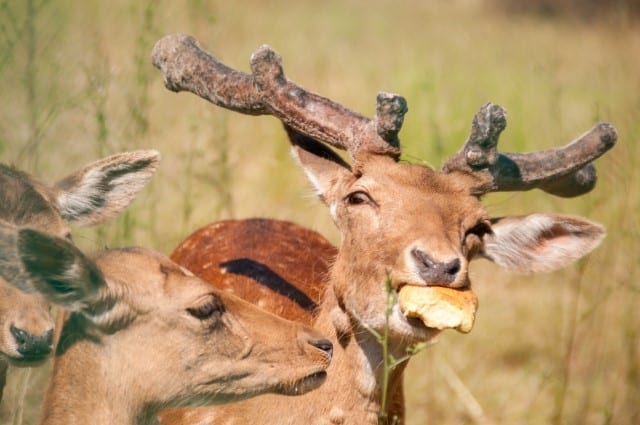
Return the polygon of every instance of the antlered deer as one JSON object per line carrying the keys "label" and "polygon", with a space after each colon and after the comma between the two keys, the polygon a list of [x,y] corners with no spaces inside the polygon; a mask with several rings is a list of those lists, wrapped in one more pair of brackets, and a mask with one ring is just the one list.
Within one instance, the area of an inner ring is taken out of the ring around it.
{"label": "antlered deer", "polygon": [[[255,52],[251,60],[252,76],[230,69],[202,49],[193,38],[183,35],[165,36],[154,48],[152,60],[163,73],[166,87],[174,91],[188,90],[220,106],[251,115],[271,114],[283,121],[291,142],[293,153],[330,212],[343,237],[329,275],[327,287],[313,321],[315,328],[330,336],[336,350],[324,386],[295,400],[270,395],[219,408],[171,410],[161,415],[162,424],[248,423],[285,424],[338,423],[371,424],[385,421],[386,406],[382,405],[383,349],[374,334],[388,332],[389,354],[401,359],[412,344],[431,340],[440,330],[405,316],[406,312],[396,302],[386,316],[387,283],[401,296],[409,288],[438,286],[458,289],[458,299],[470,291],[468,268],[470,260],[483,257],[512,270],[539,272],[553,270],[585,255],[595,248],[605,235],[604,227],[581,217],[550,214],[490,218],[480,203],[481,196],[492,191],[518,191],[538,188],[557,196],[578,196],[590,191],[596,183],[595,167],[590,163],[613,146],[617,136],[612,125],[601,123],[564,148],[523,154],[497,152],[497,140],[506,123],[505,111],[497,105],[485,104],[473,119],[471,134],[464,146],[437,171],[423,165],[398,162],[400,152],[398,135],[407,107],[401,96],[379,93],[375,118],[371,120],[293,84],[284,77],[280,57],[266,46]],[[397,394],[401,385],[403,366],[393,369],[389,384],[390,394]],[[353,160],[350,165],[318,140],[348,151]],[[404,408],[400,404],[395,411],[401,422]],[[197,241],[186,240],[191,249],[199,249]],[[197,264],[182,264],[198,274]]]}
{"label": "antlered deer", "polygon": [[[84,226],[98,224],[118,214],[125,209],[148,182],[157,168],[160,157],[156,150],[142,150],[118,154],[96,161],[73,173],[53,185],[46,185],[27,174],[14,168],[0,164],[0,223],[32,227],[56,236],[70,237],[69,223]],[[5,281],[17,279],[16,275],[9,274],[0,278],[0,401],[2,396],[8,365],[29,366],[39,364],[50,355],[53,344],[54,322],[48,305],[42,296],[23,292]]]}
{"label": "antlered deer", "polygon": [[22,285],[71,311],[62,327],[41,418],[42,424],[153,424],[158,411],[165,407],[228,403],[268,392],[289,395],[298,395],[315,388],[324,381],[332,353],[332,343],[307,326],[280,318],[213,287],[160,254],[139,248],[113,249],[100,252],[92,259],[84,255],[71,242],[32,229],[0,226],[0,274],[6,268],[22,277]]}

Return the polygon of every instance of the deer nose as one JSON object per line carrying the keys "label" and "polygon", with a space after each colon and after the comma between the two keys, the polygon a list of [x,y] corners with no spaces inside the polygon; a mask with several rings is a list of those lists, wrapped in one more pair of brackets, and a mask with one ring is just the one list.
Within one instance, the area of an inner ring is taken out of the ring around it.
{"label": "deer nose", "polygon": [[308,342],[309,344],[322,351],[327,355],[330,360],[332,357],[333,350],[333,346],[332,342],[327,339],[309,339]]}
{"label": "deer nose", "polygon": [[429,285],[443,285],[447,286],[453,283],[461,269],[461,261],[457,257],[447,262],[439,262],[434,260],[426,253],[416,248],[410,252],[416,261],[420,277]]}
{"label": "deer nose", "polygon": [[10,331],[17,346],[17,351],[26,358],[35,360],[43,358],[51,353],[53,345],[53,330],[50,329],[41,335],[33,335],[26,331],[11,324]]}

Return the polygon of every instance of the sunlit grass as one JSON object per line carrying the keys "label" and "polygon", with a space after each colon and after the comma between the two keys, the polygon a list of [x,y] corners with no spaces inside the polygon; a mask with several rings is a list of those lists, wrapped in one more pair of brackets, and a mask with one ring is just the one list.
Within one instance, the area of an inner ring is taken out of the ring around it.
{"label": "sunlit grass", "polygon": [[[203,46],[235,68],[247,71],[250,53],[265,42],[281,53],[288,78],[371,117],[377,91],[397,92],[407,97],[409,109],[401,135],[405,158],[438,166],[465,141],[473,113],[487,100],[506,107],[509,123],[500,143],[503,150],[518,151],[545,148],[569,142],[598,121],[611,121],[619,131],[619,145],[598,163],[600,181],[594,192],[580,199],[555,199],[540,193],[490,195],[484,203],[494,215],[549,211],[584,215],[607,225],[609,237],[588,260],[559,272],[540,276],[519,276],[500,271],[490,264],[476,263],[472,272],[481,307],[472,334],[445,333],[440,342],[411,360],[406,386],[407,424],[456,424],[473,422],[467,407],[457,395],[443,370],[449,366],[481,406],[487,418],[497,423],[631,424],[640,422],[639,288],[638,281],[640,182],[638,167],[640,132],[640,32],[635,26],[614,26],[501,15],[482,1],[427,2],[351,1],[203,2],[74,2],[64,0],[41,2],[34,21],[35,45],[24,34],[29,16],[23,2],[3,2],[0,17],[0,81],[4,98],[0,105],[0,158],[53,180],[97,157],[128,149],[155,148],[163,154],[162,166],[154,181],[126,215],[98,230],[74,230],[74,239],[87,250],[133,243],[167,252],[195,228],[219,218],[262,216],[286,219],[310,226],[337,242],[337,234],[323,206],[313,200],[308,184],[289,156],[281,124],[268,117],[249,117],[217,110],[191,94],[169,93],[148,58],[154,41],[166,33],[185,32],[195,35]],[[34,80],[25,77],[31,47],[36,50]],[[34,156],[21,154],[32,141],[38,135]],[[25,414],[25,423],[35,422],[35,404]]]}

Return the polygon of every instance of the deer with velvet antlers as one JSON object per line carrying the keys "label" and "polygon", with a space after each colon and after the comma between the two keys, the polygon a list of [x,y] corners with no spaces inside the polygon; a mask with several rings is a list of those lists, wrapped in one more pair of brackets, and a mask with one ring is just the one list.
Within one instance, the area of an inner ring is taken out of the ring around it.
{"label": "deer with velvet antlers", "polygon": [[[528,153],[504,153],[497,150],[498,137],[506,125],[506,114],[500,106],[486,103],[474,117],[468,141],[438,171],[424,165],[401,162],[398,134],[408,107],[401,96],[383,93],[378,95],[375,119],[368,119],[332,101],[305,90],[285,78],[279,55],[266,46],[256,50],[251,59],[252,75],[234,71],[203,50],[193,38],[183,35],[170,35],[157,42],[152,55],[153,63],[162,71],[166,87],[173,91],[189,91],[219,106],[249,115],[273,115],[282,121],[291,142],[293,154],[329,211],[343,237],[310,322],[331,339],[336,349],[326,382],[316,390],[296,399],[270,395],[219,408],[177,409],[161,413],[160,422],[166,424],[274,424],[374,424],[388,421],[402,423],[404,412],[401,394],[403,364],[392,371],[388,387],[394,402],[389,416],[382,400],[384,353],[375,335],[388,331],[388,351],[395,358],[402,358],[413,344],[432,340],[443,328],[461,328],[461,322],[438,323],[437,315],[470,295],[469,262],[482,257],[509,269],[527,272],[542,272],[557,269],[591,252],[606,234],[603,226],[580,217],[542,213],[498,218],[489,217],[480,202],[482,195],[497,191],[521,191],[539,188],[552,195],[567,197],[583,195],[593,188],[597,178],[592,162],[613,146],[617,137],[613,126],[601,122],[572,143],[561,148]],[[197,233],[176,249],[176,258],[198,275],[216,264],[192,261],[187,253],[202,250],[211,238],[199,238]],[[348,151],[352,160],[349,164],[324,144]],[[462,315],[472,322],[475,305],[462,303]],[[388,287],[406,304],[394,303],[388,313]],[[263,305],[279,294],[264,292],[254,302]],[[448,294],[429,306],[426,300],[441,290]],[[417,319],[410,317],[409,304],[420,313]]]}

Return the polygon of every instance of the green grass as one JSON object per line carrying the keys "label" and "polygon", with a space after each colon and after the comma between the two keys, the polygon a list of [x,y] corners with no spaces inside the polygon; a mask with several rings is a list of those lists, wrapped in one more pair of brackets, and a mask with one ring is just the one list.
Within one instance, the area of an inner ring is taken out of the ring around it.
{"label": "green grass", "polygon": [[[488,100],[508,109],[508,126],[501,139],[502,150],[533,150],[567,143],[599,121],[611,121],[619,131],[619,145],[597,163],[600,183],[592,193],[580,199],[554,199],[539,192],[489,195],[484,205],[495,215],[548,211],[585,215],[608,226],[608,238],[586,261],[553,274],[530,276],[513,275],[481,262],[471,268],[481,305],[474,331],[468,335],[445,333],[438,344],[413,357],[406,376],[407,424],[459,424],[479,422],[478,407],[486,420],[499,424],[632,424],[640,422],[639,283],[640,118],[640,28],[630,23],[619,25],[502,15],[483,1],[424,2],[356,1],[298,1],[186,2],[74,2],[64,0],[35,2],[31,12],[23,1],[0,1],[0,152],[3,162],[14,163],[52,181],[98,157],[127,149],[156,148],[164,155],[160,172],[127,215],[99,229],[74,229],[74,239],[86,250],[137,243],[167,253],[191,231],[217,218],[263,216],[296,221],[318,230],[336,242],[338,236],[324,207],[310,197],[311,190],[289,155],[281,124],[269,117],[249,117],[217,110],[191,94],[169,93],[148,59],[154,41],[166,33],[185,32],[196,36],[204,46],[233,67],[247,71],[250,53],[262,44],[269,44],[283,55],[286,75],[299,84],[371,117],[377,91],[397,92],[407,97],[409,109],[401,136],[405,158],[438,166],[465,141],[473,113]],[[44,371],[32,373],[33,393],[43,386]],[[37,401],[26,410],[23,423],[35,423]],[[4,405],[0,418],[9,417]],[[33,156],[25,147],[36,146]]]}

